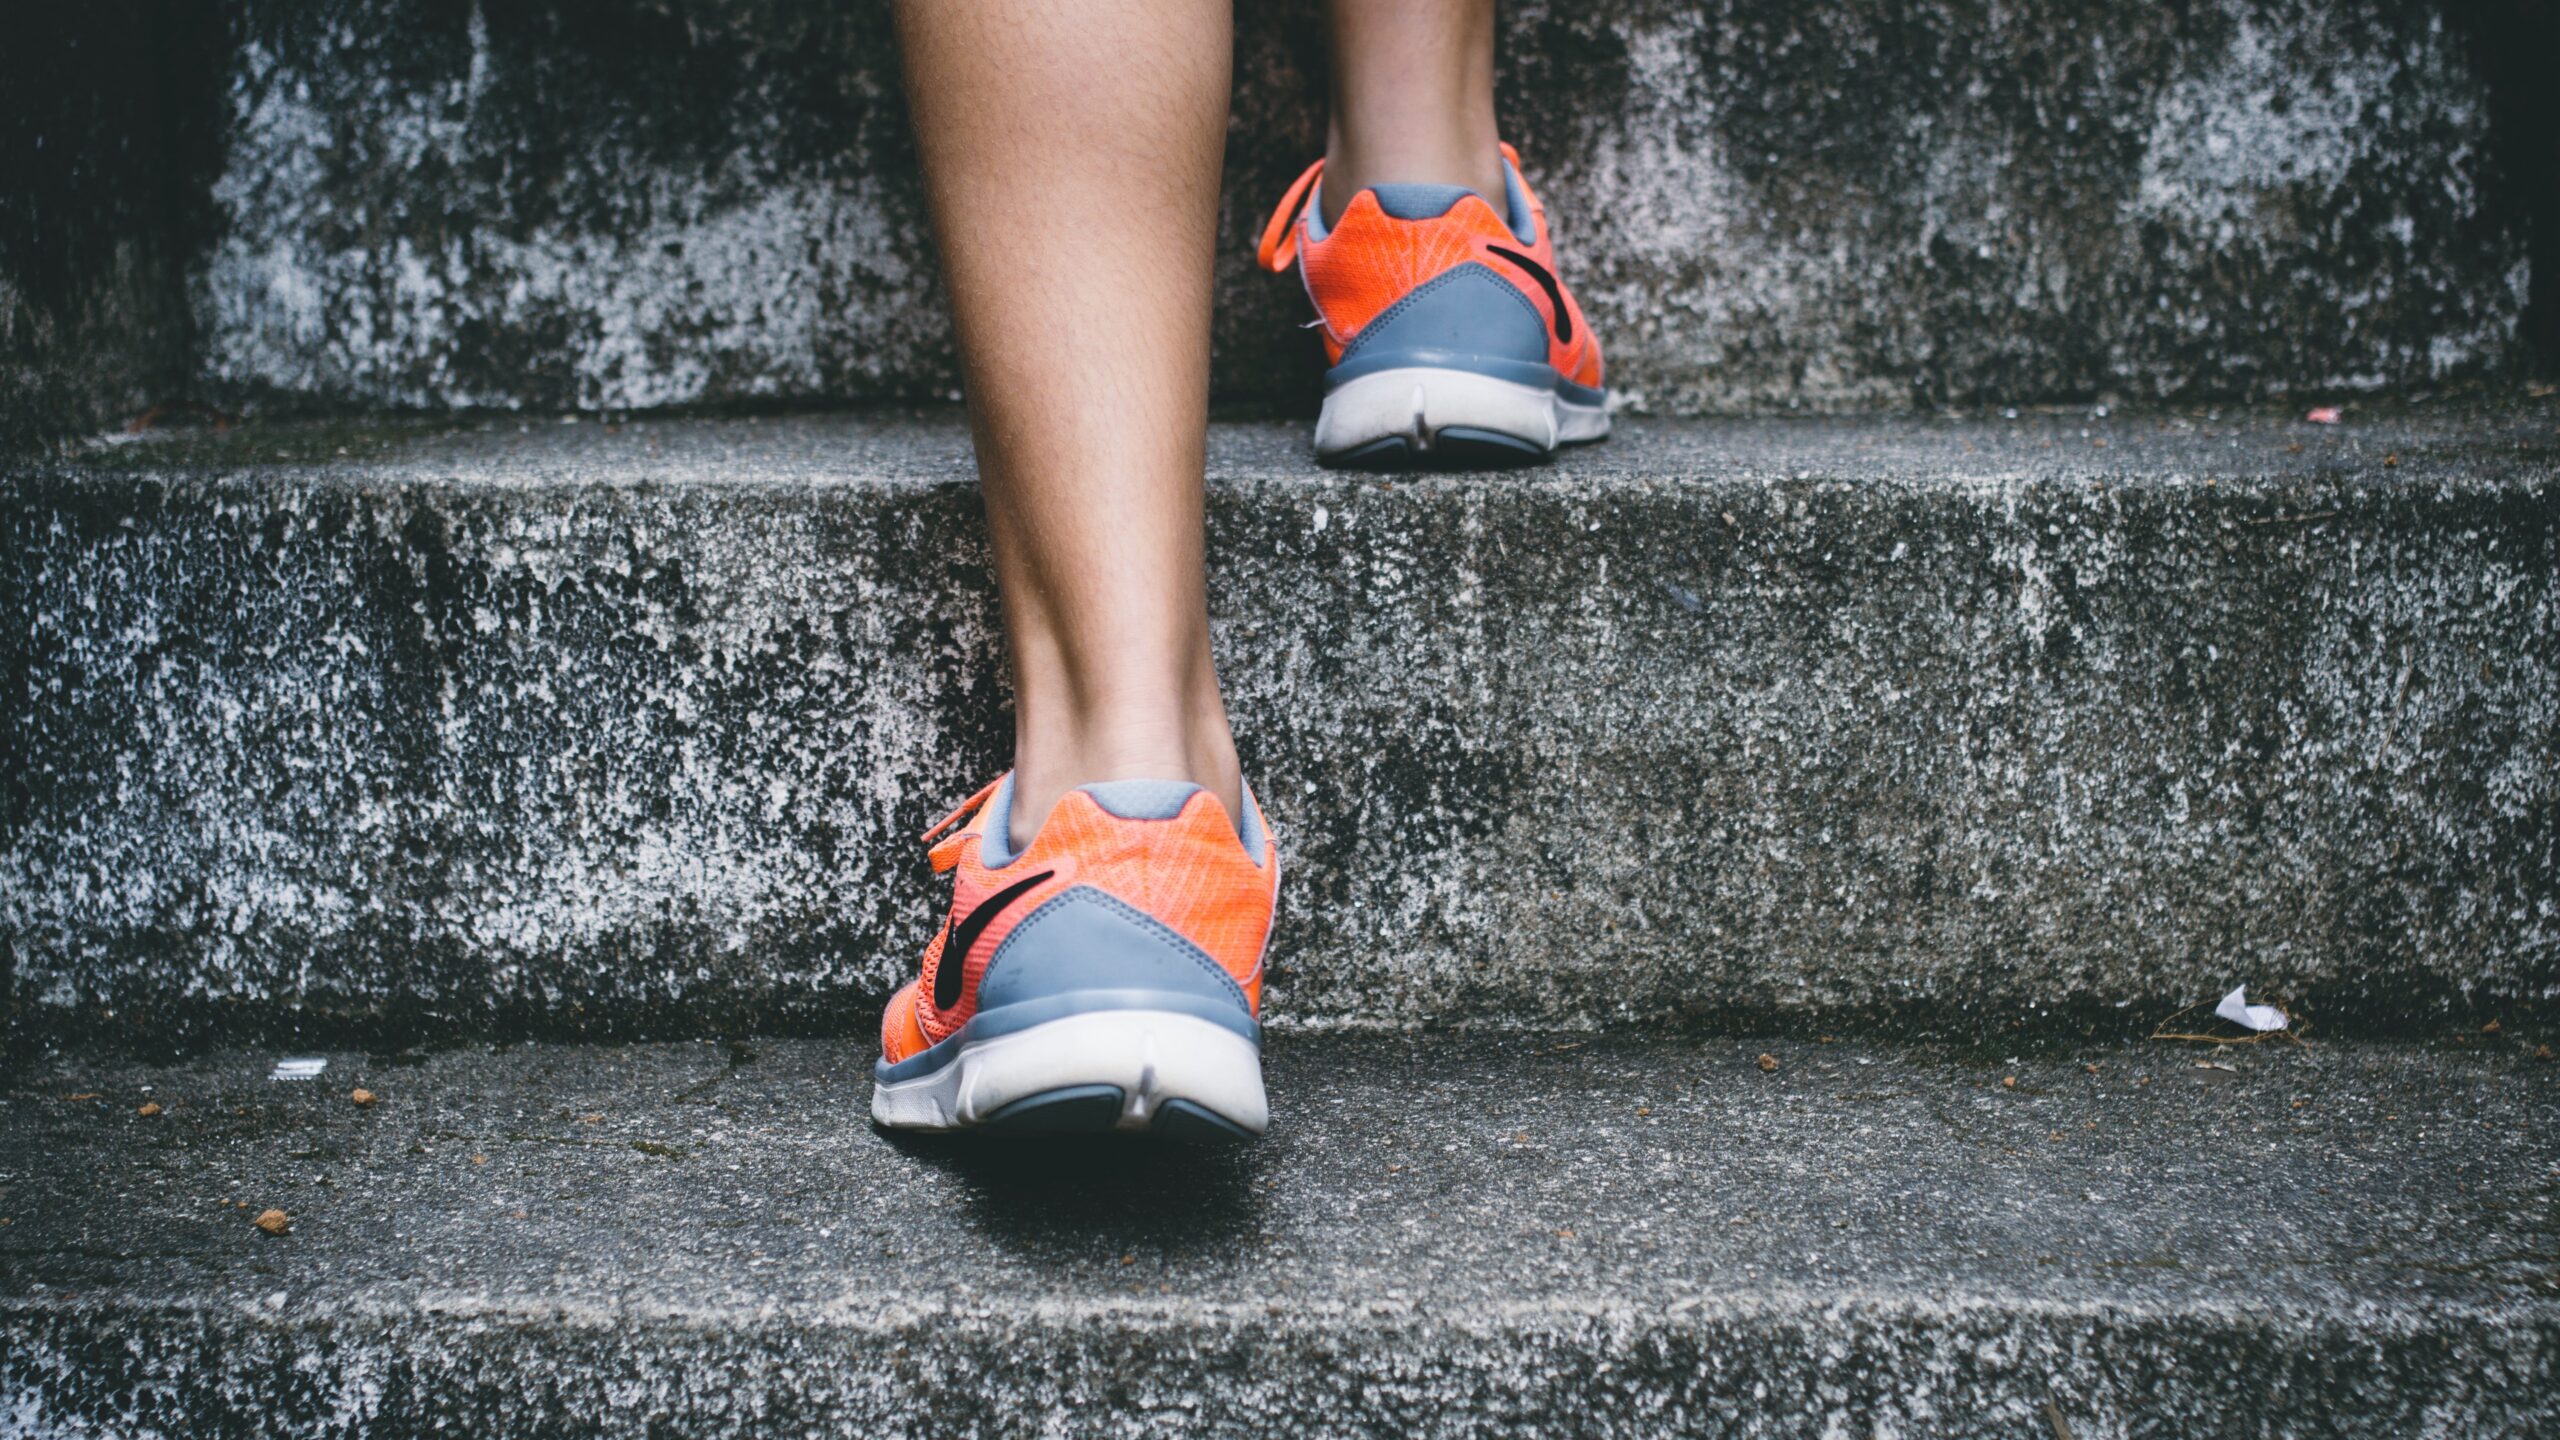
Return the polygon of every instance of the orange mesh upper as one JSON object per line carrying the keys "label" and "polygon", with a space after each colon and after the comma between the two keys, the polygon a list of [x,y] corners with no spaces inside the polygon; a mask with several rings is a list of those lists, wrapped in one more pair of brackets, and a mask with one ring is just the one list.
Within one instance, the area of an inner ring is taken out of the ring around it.
{"label": "orange mesh upper", "polygon": [[1247,855],[1223,806],[1205,790],[1192,796],[1171,820],[1128,820],[1112,815],[1089,794],[1073,790],[1058,802],[1034,841],[1001,869],[989,869],[979,860],[994,789],[991,785],[971,801],[975,808],[967,824],[934,846],[936,869],[949,869],[956,879],[952,914],[968,914],[998,891],[1047,871],[1052,876],[1009,904],[970,947],[959,1001],[945,1012],[932,1003],[950,924],[935,933],[925,952],[921,977],[893,996],[883,1027],[883,1053],[891,1063],[908,1058],[955,1032],[975,1012],[978,984],[990,959],[1012,929],[1051,898],[1079,884],[1101,889],[1169,926],[1215,959],[1237,982],[1258,1015],[1263,953],[1274,913],[1278,872],[1276,849],[1265,828],[1265,856],[1259,867]]}
{"label": "orange mesh upper", "polygon": [[[1535,243],[1523,245],[1497,210],[1481,196],[1468,195],[1440,217],[1407,221],[1387,214],[1365,188],[1351,199],[1338,223],[1321,239],[1310,239],[1310,213],[1318,203],[1322,170],[1320,160],[1293,185],[1264,231],[1259,259],[1276,273],[1296,264],[1322,321],[1328,362],[1339,363],[1345,347],[1370,323],[1418,287],[1457,265],[1479,262],[1517,288],[1549,326],[1549,364],[1574,383],[1597,388],[1604,378],[1600,349],[1570,291],[1558,280],[1557,288],[1567,312],[1566,341],[1556,341],[1556,315],[1544,287],[1498,251],[1522,253],[1554,275],[1557,269],[1543,205],[1526,185]],[[1516,169],[1517,156],[1507,144],[1502,151]]]}

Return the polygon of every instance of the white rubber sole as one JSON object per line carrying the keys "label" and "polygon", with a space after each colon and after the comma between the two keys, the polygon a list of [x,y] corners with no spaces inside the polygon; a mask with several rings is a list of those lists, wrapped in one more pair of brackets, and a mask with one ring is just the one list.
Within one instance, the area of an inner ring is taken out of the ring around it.
{"label": "white rubber sole", "polygon": [[1314,439],[1319,459],[1337,460],[1396,451],[1398,440],[1407,457],[1427,456],[1449,440],[1508,446],[1545,456],[1562,445],[1602,439],[1612,423],[1605,404],[1580,404],[1551,389],[1455,369],[1403,368],[1376,372],[1343,383],[1325,396]]}
{"label": "white rubber sole", "polygon": [[983,1041],[962,1040],[958,1056],[935,1072],[903,1081],[875,1083],[872,1117],[885,1126],[940,1131],[967,1129],[986,1123],[1014,1104],[1080,1093],[1080,1113],[1092,1116],[1099,1086],[1121,1091],[1117,1111],[1100,1124],[1074,1126],[1139,1131],[1153,1129],[1175,1101],[1206,1111],[1229,1126],[1255,1136],[1268,1129],[1268,1109],[1257,1045],[1210,1020],[1165,1011],[1107,1010],[1064,1017]]}

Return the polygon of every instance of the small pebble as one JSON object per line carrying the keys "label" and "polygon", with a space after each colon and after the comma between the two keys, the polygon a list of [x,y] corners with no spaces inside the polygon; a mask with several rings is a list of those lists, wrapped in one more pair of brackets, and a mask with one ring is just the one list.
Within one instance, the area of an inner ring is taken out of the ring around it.
{"label": "small pebble", "polygon": [[256,1217],[254,1222],[259,1229],[272,1236],[281,1236],[288,1232],[291,1222],[289,1215],[281,1209],[270,1208],[263,1211]]}
{"label": "small pebble", "polygon": [[138,1116],[146,1117],[156,1116],[162,1113],[162,1107],[156,1102],[146,1102],[137,1109]]}
{"label": "small pebble", "polygon": [[1779,1068],[1779,1062],[1773,1054],[1767,1053],[1762,1053],[1757,1058],[1755,1063],[1763,1073],[1773,1072]]}
{"label": "small pebble", "polygon": [[368,1089],[359,1087],[352,1090],[349,1097],[352,1103],[361,1108],[369,1108],[378,1103],[378,1096]]}
{"label": "small pebble", "polygon": [[2002,1082],[2003,1087],[2009,1089],[2014,1089],[2017,1085],[2017,1077],[2013,1075],[2005,1076]]}

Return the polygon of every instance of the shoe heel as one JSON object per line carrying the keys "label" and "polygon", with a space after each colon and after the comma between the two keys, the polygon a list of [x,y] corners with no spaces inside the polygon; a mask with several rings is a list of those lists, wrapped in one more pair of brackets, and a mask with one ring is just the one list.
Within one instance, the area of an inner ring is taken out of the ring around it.
{"label": "shoe heel", "polygon": [[[981,1037],[964,1030],[948,1063],[923,1075],[875,1081],[872,1115],[885,1126],[942,1130],[981,1127],[1020,1133],[1140,1132],[1181,1139],[1251,1138],[1266,1131],[1269,1116],[1257,1042],[1219,1020],[1181,1010],[1116,1008],[1137,996],[1106,991],[1086,998],[1100,1007]],[[998,1013],[978,1017],[1002,1027],[1022,1017]]]}

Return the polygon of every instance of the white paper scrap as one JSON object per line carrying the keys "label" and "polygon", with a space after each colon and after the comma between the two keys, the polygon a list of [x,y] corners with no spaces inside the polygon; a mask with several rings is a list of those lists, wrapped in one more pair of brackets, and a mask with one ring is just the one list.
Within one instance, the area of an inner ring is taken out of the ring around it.
{"label": "white paper scrap", "polygon": [[304,1081],[317,1078],[325,1069],[328,1063],[327,1058],[286,1058],[277,1061],[271,1075],[271,1080],[284,1081]]}
{"label": "white paper scrap", "polygon": [[2246,997],[2246,986],[2236,988],[2222,999],[2215,1010],[2217,1016],[2255,1032],[2267,1032],[2286,1028],[2289,1023],[2287,1015],[2275,1006],[2248,1004]]}

